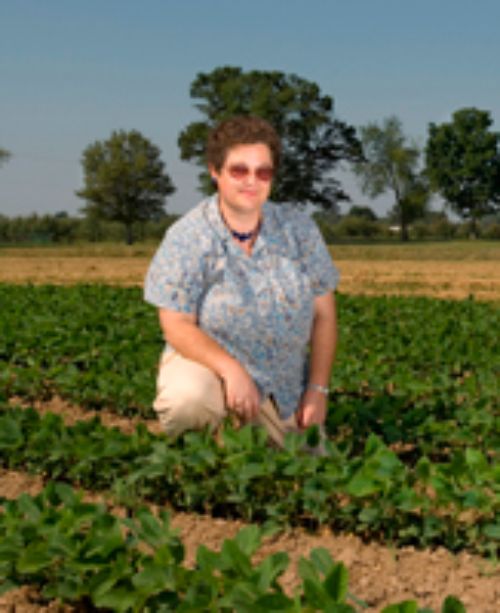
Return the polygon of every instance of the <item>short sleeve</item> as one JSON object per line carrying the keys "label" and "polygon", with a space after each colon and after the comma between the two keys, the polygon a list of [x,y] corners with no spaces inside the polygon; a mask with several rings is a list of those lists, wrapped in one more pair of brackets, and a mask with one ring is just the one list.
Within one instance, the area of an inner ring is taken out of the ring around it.
{"label": "short sleeve", "polygon": [[298,219],[297,232],[300,243],[300,250],[304,259],[306,268],[309,275],[313,292],[315,296],[323,295],[333,290],[337,287],[340,277],[339,272],[334,264],[326,244],[314,220],[301,211]]}
{"label": "short sleeve", "polygon": [[158,307],[185,313],[195,313],[203,286],[203,259],[200,250],[199,243],[192,228],[185,228],[183,224],[176,223],[168,229],[163,240],[153,258],[146,275],[144,289],[144,299],[149,303]]}

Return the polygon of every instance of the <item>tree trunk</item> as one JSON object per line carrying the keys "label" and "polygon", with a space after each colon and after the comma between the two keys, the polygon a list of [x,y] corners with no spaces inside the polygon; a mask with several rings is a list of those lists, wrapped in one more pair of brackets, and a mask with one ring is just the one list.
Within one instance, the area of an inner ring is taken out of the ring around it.
{"label": "tree trunk", "polygon": [[400,238],[403,243],[409,241],[408,225],[406,220],[404,207],[404,203],[400,200],[398,200],[398,204],[400,212]]}
{"label": "tree trunk", "polygon": [[470,229],[469,234],[469,238],[474,240],[478,238],[478,230],[477,219],[475,215],[472,215],[471,218]]}
{"label": "tree trunk", "polygon": [[128,245],[132,245],[134,241],[132,223],[125,223],[125,232],[126,244]]}

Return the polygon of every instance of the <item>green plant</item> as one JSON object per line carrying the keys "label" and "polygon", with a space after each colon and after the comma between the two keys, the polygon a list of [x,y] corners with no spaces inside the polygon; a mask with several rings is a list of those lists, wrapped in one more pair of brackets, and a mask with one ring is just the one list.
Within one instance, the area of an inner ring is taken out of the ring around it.
{"label": "green plant", "polygon": [[[348,572],[344,564],[334,562],[326,549],[314,549],[308,559],[302,558],[299,563],[299,572],[302,582],[292,595],[285,594],[278,580],[289,564],[287,553],[280,552],[270,555],[257,565],[252,562],[252,557],[260,546],[263,531],[256,526],[245,527],[232,539],[226,539],[218,553],[200,545],[197,551],[195,568],[187,568],[184,564],[184,549],[181,541],[171,528],[168,514],[161,512],[157,517],[145,508],[138,509],[133,517],[119,518],[108,511],[105,506],[87,503],[67,485],[53,482],[37,497],[22,495],[19,499],[3,503],[3,510],[0,514],[0,594],[23,585],[35,585],[46,602],[56,599],[85,609],[100,608],[118,612],[211,612],[266,613],[271,610],[292,613],[323,611],[334,613],[355,613],[354,604],[365,608],[366,604],[348,592]],[[384,609],[385,613],[418,611],[416,603],[412,601]],[[448,597],[443,606],[443,613],[466,611],[458,600]]]}

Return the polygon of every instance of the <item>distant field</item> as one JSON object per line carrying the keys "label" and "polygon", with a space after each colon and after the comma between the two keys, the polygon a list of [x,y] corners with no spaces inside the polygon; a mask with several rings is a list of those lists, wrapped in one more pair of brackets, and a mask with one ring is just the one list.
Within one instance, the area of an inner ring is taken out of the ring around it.
{"label": "distant field", "polygon": [[[472,296],[479,300],[500,301],[500,242],[470,241],[369,245],[334,245],[329,248],[341,274],[340,291],[344,293],[378,295],[382,294],[415,295],[425,295],[440,298],[462,299]],[[140,243],[130,246],[113,243],[107,244],[49,247],[38,247],[0,248],[0,282],[72,284],[82,282],[134,286],[142,283],[148,264],[156,248],[156,243]]]}
{"label": "distant field", "polygon": [[396,261],[406,260],[415,261],[464,261],[491,261],[500,262],[500,241],[472,241],[434,242],[411,242],[406,244],[342,245],[332,245],[330,249],[334,259],[343,260]]}
{"label": "distant field", "polygon": [[[331,245],[330,249],[335,259],[342,260],[378,260],[382,261],[403,260],[445,260],[454,261],[459,260],[500,261],[500,241],[470,241],[411,242],[406,244],[397,243],[391,244],[348,244]],[[157,243],[148,242],[135,244],[130,246],[118,243],[85,244],[65,246],[0,247],[0,257],[101,257],[151,257],[157,247]]]}
{"label": "distant field", "polygon": [[387,245],[345,245],[331,246],[330,251],[341,273],[340,290],[346,293],[378,295],[382,294],[401,295],[424,295],[437,298],[463,299],[472,296],[479,300],[500,301],[500,242],[464,241],[457,242],[415,243]]}

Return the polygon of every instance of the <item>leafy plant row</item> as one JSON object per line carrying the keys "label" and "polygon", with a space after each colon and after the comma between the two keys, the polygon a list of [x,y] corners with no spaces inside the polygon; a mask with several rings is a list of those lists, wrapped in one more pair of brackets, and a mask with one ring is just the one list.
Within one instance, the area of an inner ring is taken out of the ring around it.
{"label": "leafy plant row", "polygon": [[161,338],[154,323],[154,311],[143,302],[138,290],[121,289],[104,286],[55,287],[51,286],[20,286],[0,284],[0,384],[6,394],[25,396],[32,399],[49,397],[55,392],[86,407],[95,408],[108,407],[124,414],[140,413],[152,416],[151,401],[154,390],[154,373],[161,348]]}
{"label": "leafy plant row", "polygon": [[[312,551],[309,558],[301,558],[298,567],[301,583],[292,596],[284,592],[278,580],[289,565],[287,553],[280,552],[267,557],[259,564],[252,564],[252,557],[259,547],[263,532],[255,526],[244,527],[234,539],[226,539],[219,553],[200,545],[197,551],[195,568],[188,568],[184,563],[184,547],[171,527],[166,512],[156,516],[144,508],[138,510],[134,517],[120,518],[108,512],[104,505],[87,504],[68,485],[54,482],[35,498],[24,494],[15,501],[4,501],[0,519],[0,594],[27,584],[36,586],[44,599],[62,601],[88,610],[101,609],[123,612],[211,612],[266,613],[272,611],[350,613],[367,606],[348,592],[348,572],[345,566],[332,560],[327,550],[320,548]],[[433,613],[428,609],[420,609],[414,600],[384,607],[383,613]],[[458,599],[449,596],[443,602],[442,613],[463,613],[466,609]]]}
{"label": "leafy plant row", "polygon": [[[451,448],[473,447],[484,454],[500,452],[500,418],[498,406],[498,339],[492,331],[500,329],[499,309],[492,305],[466,301],[439,301],[425,298],[357,297],[339,295],[340,344],[331,384],[332,390],[328,423],[329,434],[355,450],[362,450],[369,435],[375,433],[387,444],[399,445],[406,450],[402,461],[413,463],[423,454],[435,458],[446,457]],[[8,396],[20,395],[32,399],[47,398],[56,393],[84,407],[111,409],[123,414],[138,413],[150,417],[157,363],[163,343],[154,309],[144,303],[139,289],[84,285],[69,287],[43,286],[20,286],[0,284],[0,389]]]}
{"label": "leafy plant row", "polygon": [[42,417],[35,411],[5,407],[0,416],[0,462],[3,466],[41,473],[48,479],[59,479],[94,490],[111,489],[122,504],[132,506],[143,499],[181,509],[280,525],[331,526],[333,530],[353,532],[363,537],[419,546],[444,545],[450,550],[469,549],[483,554],[496,553],[500,536],[500,465],[474,449],[456,450],[448,462],[434,463],[423,456],[412,469],[408,467],[375,435],[370,436],[362,453],[352,457],[331,442],[327,442],[328,457],[315,457],[303,451],[305,443],[314,444],[315,429],[302,436],[289,435],[284,451],[269,450],[264,430],[247,427],[235,432],[230,426],[222,432],[222,446],[207,432],[193,432],[174,443],[163,436],[153,436],[141,425],[132,436],[103,427],[99,420],[84,421],[67,428],[59,416],[48,414]]}

